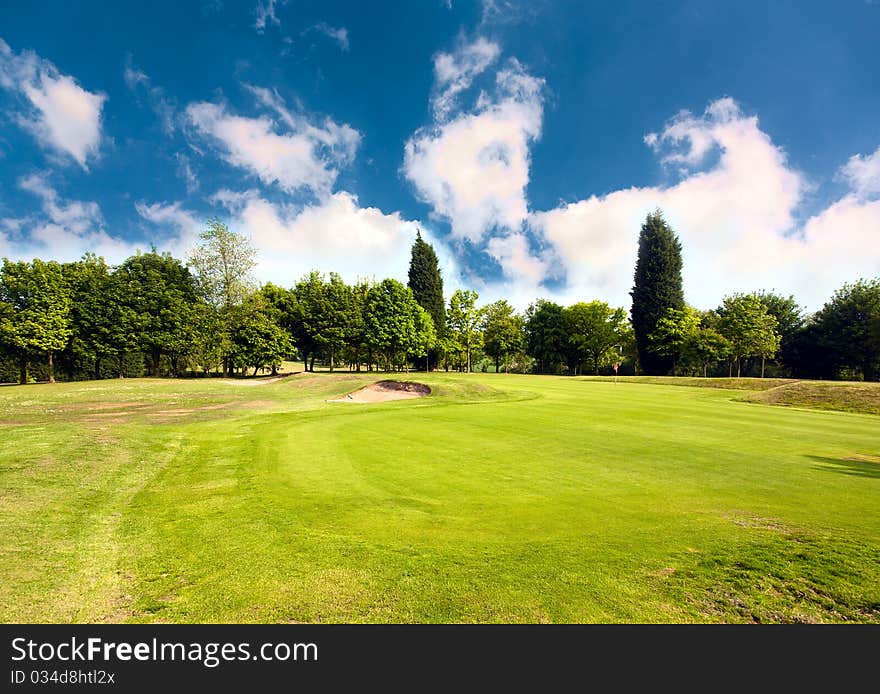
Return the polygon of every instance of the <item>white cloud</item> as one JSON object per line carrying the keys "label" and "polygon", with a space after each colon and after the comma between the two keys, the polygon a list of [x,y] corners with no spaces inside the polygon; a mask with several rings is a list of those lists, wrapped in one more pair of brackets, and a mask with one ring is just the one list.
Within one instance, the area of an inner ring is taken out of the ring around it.
{"label": "white cloud", "polygon": [[24,96],[27,102],[22,113],[17,115],[17,122],[32,134],[42,146],[72,157],[84,169],[88,169],[87,160],[97,155],[101,137],[101,112],[106,98],[106,94],[89,92],[78,85],[74,78],[60,73],[53,64],[30,51],[15,52],[0,38],[0,86]]}
{"label": "white cloud", "polygon": [[151,84],[149,76],[141,70],[134,67],[132,63],[132,55],[128,54],[126,60],[126,66],[123,74],[126,84],[135,95],[145,97],[150,107],[159,119],[163,132],[167,135],[173,134],[175,127],[175,114],[176,108],[173,99],[168,98],[162,88]]}
{"label": "white cloud", "polygon": [[469,44],[462,45],[453,53],[440,52],[434,56],[434,71],[435,81],[432,105],[435,118],[439,121],[445,120],[456,105],[457,96],[470,87],[475,77],[483,72],[499,58],[500,50],[498,44],[490,41],[483,37],[479,37]]}
{"label": "white cloud", "polygon": [[258,0],[255,9],[255,20],[254,27],[258,33],[263,33],[268,24],[273,24],[280,27],[280,21],[276,14],[276,6],[285,4],[286,0]]}
{"label": "white cloud", "polygon": [[497,73],[493,94],[481,93],[473,110],[459,114],[448,121],[417,131],[405,146],[403,171],[415,187],[419,197],[433,207],[434,214],[450,222],[453,238],[479,243],[493,230],[502,232],[519,230],[528,212],[525,190],[529,180],[529,144],[540,136],[543,110],[543,80],[530,76],[515,59]]}
{"label": "white cloud", "polygon": [[196,243],[198,235],[206,225],[192,213],[182,208],[181,202],[148,204],[144,202],[137,202],[135,206],[137,213],[143,218],[164,232],[161,237],[162,249],[170,252],[176,257],[185,260]]}
{"label": "white cloud", "polygon": [[[662,159],[685,166],[686,174],[680,182],[668,187],[636,187],[596,196],[531,215],[528,223],[554,250],[567,276],[567,288],[559,294],[570,300],[598,297],[628,307],[639,227],[649,211],[659,206],[682,241],[685,293],[688,301],[706,309],[718,305],[725,293],[765,288],[790,293],[810,308],[818,308],[843,281],[880,273],[880,203],[867,203],[850,194],[798,226],[795,219],[807,185],[804,176],[790,166],[786,155],[760,128],[756,117],[743,114],[734,100],[727,98],[711,103],[702,116],[680,112],[661,133],[647,142],[657,151],[668,145],[674,149]],[[687,171],[703,162],[707,153],[717,149],[720,159],[706,171]]]}
{"label": "white cloud", "polygon": [[248,87],[261,104],[273,110],[287,128],[285,133],[274,119],[264,116],[253,118],[234,115],[228,112],[225,105],[207,102],[191,103],[186,110],[187,118],[199,133],[213,139],[221,148],[221,154],[228,163],[247,170],[256,175],[266,185],[276,184],[287,193],[308,189],[319,196],[328,194],[332,188],[340,167],[350,164],[360,140],[360,133],[345,124],[339,125],[327,117],[321,125],[310,122],[303,116],[290,112],[276,93],[260,88]]}
{"label": "white cloud", "polygon": [[313,30],[325,35],[336,43],[342,51],[349,51],[350,47],[347,27],[334,27],[323,21],[322,20],[305,31]]}
{"label": "white cloud", "polygon": [[869,155],[853,155],[841,169],[839,173],[846,180],[857,194],[864,198],[880,194],[880,146],[874,153]]}
{"label": "white cloud", "polygon": [[[215,195],[214,200],[226,206],[231,212],[230,227],[249,236],[259,251],[258,277],[289,287],[311,269],[339,272],[346,281],[353,282],[360,278],[374,277],[378,279],[392,277],[406,281],[411,246],[419,227],[427,240],[431,240],[430,233],[416,222],[404,219],[398,212],[387,214],[374,207],[359,207],[357,196],[345,191],[336,192],[318,203],[304,206],[280,205],[266,200],[255,191],[236,193],[224,190]],[[458,273],[451,258],[442,245],[434,242],[442,267],[447,285],[453,286]]]}
{"label": "white cloud", "polygon": [[104,222],[99,206],[94,202],[64,200],[50,184],[44,174],[34,174],[19,180],[19,187],[37,196],[41,202],[41,212],[22,219],[3,220],[6,233],[4,254],[14,259],[30,259],[34,257],[46,257],[65,262],[75,261],[88,251],[104,256],[108,262],[118,262],[134,252],[135,247],[127,241],[110,236],[104,229]]}
{"label": "white cloud", "polygon": [[191,194],[199,189],[200,183],[188,156],[181,152],[174,154],[177,161],[177,175],[184,180],[186,187],[187,193]]}

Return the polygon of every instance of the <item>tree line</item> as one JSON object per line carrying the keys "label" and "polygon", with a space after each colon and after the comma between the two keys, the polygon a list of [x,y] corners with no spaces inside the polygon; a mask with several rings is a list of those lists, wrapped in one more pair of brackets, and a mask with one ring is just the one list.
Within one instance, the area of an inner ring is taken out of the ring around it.
{"label": "tree line", "polygon": [[875,380],[880,372],[880,279],[843,285],[817,314],[806,315],[793,298],[766,291],[728,295],[717,309],[702,312],[686,304],[682,287],[681,244],[659,211],[649,214],[641,228],[630,312],[598,300],[565,306],[539,298],[520,314],[506,299],[480,306],[477,292],[459,288],[446,300],[436,252],[418,233],[412,248],[407,285],[392,279],[347,283],[337,274],[312,271],[288,288],[252,281],[256,252],[247,240],[216,219],[210,221],[186,262],[156,251],[135,254],[113,268],[92,253],[73,263],[4,260],[0,276],[0,380],[15,381],[151,376],[274,374],[283,361],[298,359],[312,372],[317,364],[331,370],[444,370],[568,374],[619,372],[625,374],[728,376],[764,375]]}

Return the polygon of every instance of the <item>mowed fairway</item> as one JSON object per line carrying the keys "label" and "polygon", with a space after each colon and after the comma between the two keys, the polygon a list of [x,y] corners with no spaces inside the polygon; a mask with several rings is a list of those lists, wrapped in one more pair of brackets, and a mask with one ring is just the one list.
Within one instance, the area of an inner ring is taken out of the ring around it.
{"label": "mowed fairway", "polygon": [[333,622],[622,622],[880,621],[880,416],[786,408],[740,401],[744,391],[579,379],[486,374],[409,375],[434,389],[429,398],[373,404],[325,402],[385,375],[296,375],[255,388],[209,380],[132,380],[0,388],[0,617],[2,621]]}

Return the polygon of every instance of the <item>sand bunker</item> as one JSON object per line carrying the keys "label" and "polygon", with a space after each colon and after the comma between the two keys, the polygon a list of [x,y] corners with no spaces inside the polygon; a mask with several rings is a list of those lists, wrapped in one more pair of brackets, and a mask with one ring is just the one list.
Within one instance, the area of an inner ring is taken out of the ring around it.
{"label": "sand bunker", "polygon": [[412,382],[382,381],[370,385],[336,399],[331,400],[327,402],[341,402],[372,403],[424,397],[431,393],[430,388],[424,384]]}

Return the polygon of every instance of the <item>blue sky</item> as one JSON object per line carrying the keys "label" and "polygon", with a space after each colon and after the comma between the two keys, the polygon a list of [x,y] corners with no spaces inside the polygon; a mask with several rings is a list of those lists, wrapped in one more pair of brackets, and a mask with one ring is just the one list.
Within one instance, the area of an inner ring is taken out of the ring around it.
{"label": "blue sky", "polygon": [[815,310],[844,282],[880,274],[880,72],[880,4],[866,0],[827,2],[592,2],[424,0],[388,3],[206,0],[202,2],[104,3],[34,2],[0,7],[0,256],[73,260],[89,249],[115,262],[150,244],[184,258],[207,218],[217,215],[251,238],[259,251],[258,279],[290,286],[311,267],[356,277],[406,277],[410,244],[418,227],[437,247],[448,287],[475,287],[485,301],[506,296],[522,308],[539,295],[566,303],[597,298],[628,307],[639,224],[647,212],[660,206],[684,243],[686,299],[702,309],[717,305],[725,293],[765,288],[792,294]]}

